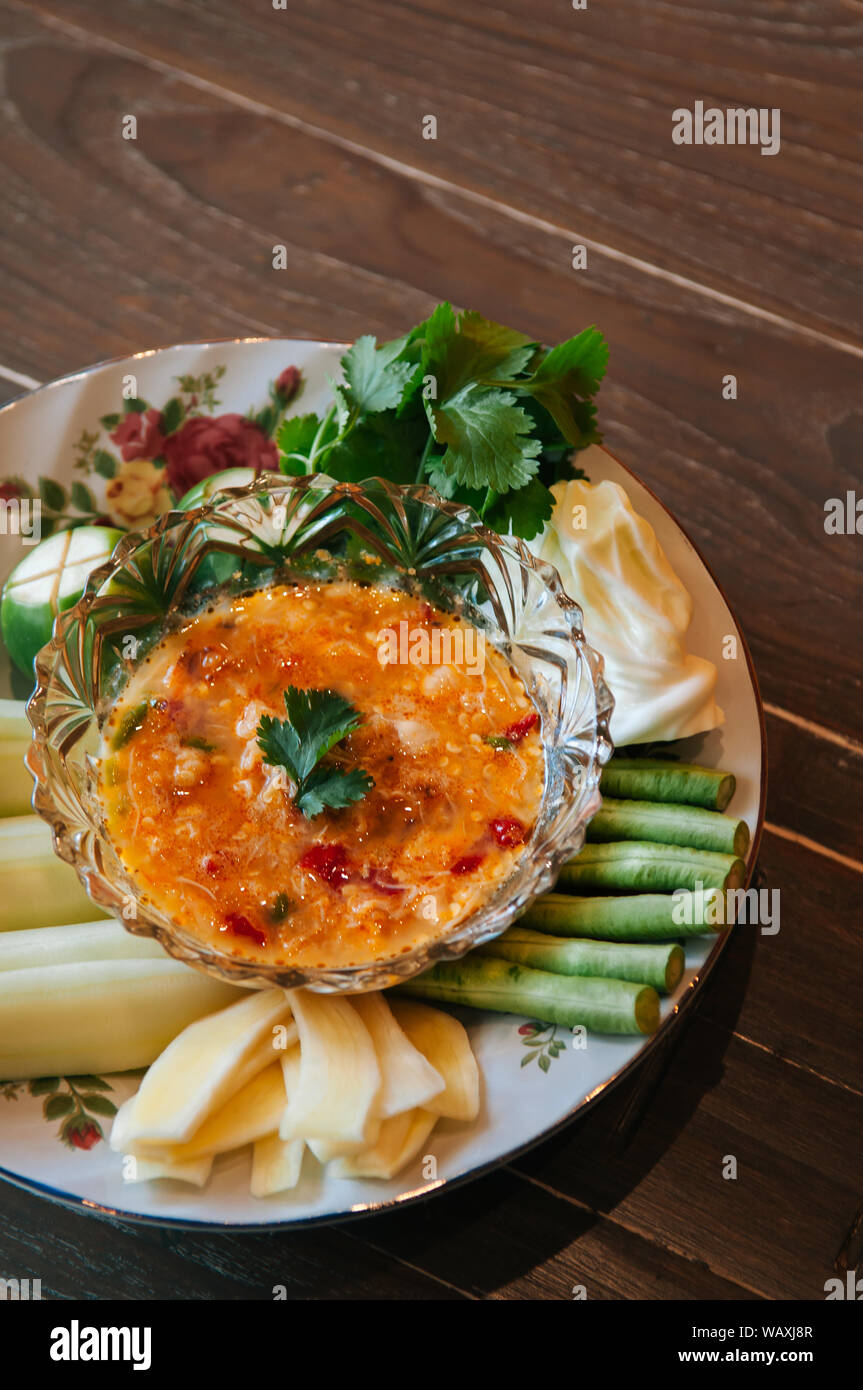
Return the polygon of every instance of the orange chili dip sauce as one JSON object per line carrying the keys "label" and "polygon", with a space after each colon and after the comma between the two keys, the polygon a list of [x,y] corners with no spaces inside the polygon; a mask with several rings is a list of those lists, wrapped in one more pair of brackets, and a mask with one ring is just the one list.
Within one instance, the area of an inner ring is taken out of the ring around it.
{"label": "orange chili dip sauce", "polygon": [[[142,896],[195,936],[235,957],[308,968],[360,965],[391,958],[445,932],[474,911],[511,872],[530,837],[542,795],[545,768],[537,713],[519,677],[489,643],[477,660],[478,630],[404,592],[339,581],[275,587],[216,603],[163,638],[132,678],[104,726],[100,791],[108,834]],[[283,692],[287,686],[333,690],[351,702],[364,718],[361,726],[327,755],[326,762],[367,771],[375,785],[360,802],[307,819],[292,803],[296,788],[285,769],[266,764],[256,733],[262,714],[286,719]],[[445,628],[454,634],[450,652],[439,640]]]}

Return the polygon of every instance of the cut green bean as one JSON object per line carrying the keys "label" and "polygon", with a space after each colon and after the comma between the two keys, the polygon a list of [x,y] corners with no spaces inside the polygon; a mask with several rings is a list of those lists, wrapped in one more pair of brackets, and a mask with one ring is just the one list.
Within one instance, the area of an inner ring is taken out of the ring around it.
{"label": "cut green bean", "polygon": [[589,824],[587,835],[589,841],[603,842],[623,840],[639,840],[678,845],[742,857],[747,853],[750,837],[746,821],[691,805],[663,802],[604,798],[602,806]]}
{"label": "cut green bean", "polygon": [[477,949],[477,954],[508,960],[537,969],[563,975],[623,980],[652,986],[661,993],[672,993],[682,977],[685,961],[683,948],[678,944],[619,943],[552,936],[517,925],[507,931],[503,936]]}
{"label": "cut green bean", "polygon": [[675,894],[629,894],[621,896],[578,896],[566,893],[548,893],[536,900],[519,919],[518,925],[559,936],[570,936],[615,942],[666,941],[705,934],[720,930],[721,923],[703,921],[705,904],[698,894],[679,892]]}
{"label": "cut green bean", "polygon": [[646,841],[617,841],[608,843],[587,843],[578,856],[563,867],[558,882],[558,887],[575,891],[592,889],[616,892],[634,891],[673,892],[678,889],[735,889],[742,886],[745,876],[745,864],[735,856]]}
{"label": "cut green bean", "polygon": [[593,1031],[620,1034],[648,1034],[654,1032],[659,1022],[659,995],[653,987],[622,980],[566,976],[530,968],[508,961],[472,954],[457,961],[439,962],[429,970],[398,987],[398,992],[434,1001],[514,1014],[571,1028],[581,1026]]}
{"label": "cut green bean", "polygon": [[623,758],[615,755],[602,772],[601,791],[611,797],[695,805],[717,811],[724,811],[733,796],[736,786],[736,780],[733,774],[704,767],[657,759]]}

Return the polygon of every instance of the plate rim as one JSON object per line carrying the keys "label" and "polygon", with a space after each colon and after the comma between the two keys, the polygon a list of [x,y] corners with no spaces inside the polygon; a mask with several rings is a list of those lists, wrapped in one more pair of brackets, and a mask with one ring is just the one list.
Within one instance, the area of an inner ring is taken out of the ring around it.
{"label": "plate rim", "polygon": [[[267,1232],[345,1223],[399,1208],[413,1206],[489,1174],[535,1148],[584,1115],[658,1049],[688,1012],[728,945],[734,926],[718,935],[705,961],[689,982],[685,993],[635,1054],[565,1114],[525,1142],[455,1177],[441,1179],[416,1190],[375,1202],[356,1204],[348,1211],[280,1218],[271,1222],[237,1222],[163,1216],[115,1208],[0,1167],[0,1180],[70,1209],[137,1225],[196,1231]],[[751,652],[736,613],[724,589],[700,549],[666,503],[641,477],[604,445],[598,445],[618,467],[642,487],[676,527],[696,555],[727,608],[743,650],[758,717],[760,764],[757,822],[751,838],[744,888],[748,889],[754,875],[764,829],[767,787],[767,748],[764,706]],[[185,349],[266,343],[303,343],[326,348],[348,348],[350,343],[317,338],[255,335],[186,341],[113,356],[23,391],[0,406],[0,416],[42,393],[83,379],[104,368],[122,362],[135,361]]]}

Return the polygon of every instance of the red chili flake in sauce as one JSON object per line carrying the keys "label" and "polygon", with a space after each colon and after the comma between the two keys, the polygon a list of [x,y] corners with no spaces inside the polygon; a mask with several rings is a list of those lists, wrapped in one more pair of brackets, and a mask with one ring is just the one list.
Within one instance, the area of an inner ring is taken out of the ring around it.
{"label": "red chili flake in sauce", "polygon": [[337,890],[351,879],[351,867],[347,852],[343,845],[322,843],[309,847],[300,860],[300,867],[310,873],[320,878],[330,886]]}
{"label": "red chili flake in sauce", "polygon": [[457,875],[463,875],[475,872],[478,867],[482,863],[485,856],[481,854],[465,855],[458,859],[450,868],[451,873]]}
{"label": "red chili flake in sauce", "polygon": [[504,730],[504,736],[509,742],[516,743],[520,742],[538,722],[538,714],[535,710],[530,712]]}
{"label": "red chili flake in sauce", "polygon": [[225,913],[225,926],[220,929],[236,936],[247,938],[254,941],[260,947],[265,947],[268,943],[268,936],[263,930],[255,926],[245,915],[235,912]]}
{"label": "red chili flake in sauce", "polygon": [[490,831],[497,844],[505,848],[510,848],[522,844],[526,838],[526,828],[518,819],[511,817],[493,819],[489,824]]}

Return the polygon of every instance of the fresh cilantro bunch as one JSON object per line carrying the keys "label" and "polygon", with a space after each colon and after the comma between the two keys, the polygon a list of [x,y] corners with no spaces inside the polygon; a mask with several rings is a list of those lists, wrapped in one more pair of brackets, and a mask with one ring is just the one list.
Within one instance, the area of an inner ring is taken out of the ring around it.
{"label": "fresh cilantro bunch", "polygon": [[324,471],[339,481],[359,481],[378,475],[400,484],[427,481],[446,497],[471,504],[492,528],[528,539],[538,534],[554,508],[550,485],[561,478],[585,476],[568,462],[573,451],[600,441],[593,401],[607,367],[608,347],[601,333],[593,326],[549,351],[522,334],[469,311],[457,315],[449,303],[443,303],[404,337],[378,346],[373,336],[361,336],[342,358],[343,384],[334,387],[334,403],[326,415],[305,414],[287,419],[278,432],[281,471],[295,475]]}
{"label": "fresh cilantro bunch", "polygon": [[263,715],[256,730],[258,744],[268,765],[286,767],[297,788],[293,803],[309,820],[328,807],[336,809],[344,808],[364,797],[374,784],[372,778],[361,769],[346,770],[334,764],[317,766],[328,752],[362,724],[362,716],[349,702],[332,690],[302,690],[290,685],[284,693],[287,721]]}

